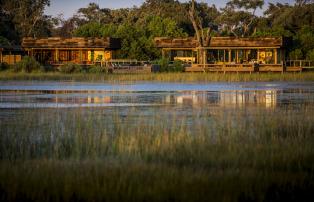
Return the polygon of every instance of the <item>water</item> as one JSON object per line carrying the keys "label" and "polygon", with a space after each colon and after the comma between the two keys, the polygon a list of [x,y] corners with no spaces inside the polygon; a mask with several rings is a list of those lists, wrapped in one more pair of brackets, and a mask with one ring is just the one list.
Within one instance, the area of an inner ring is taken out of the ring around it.
{"label": "water", "polygon": [[0,82],[0,109],[27,108],[84,108],[107,107],[180,107],[184,106],[193,107],[200,107],[217,106],[230,107],[235,106],[239,107],[243,106],[279,107],[283,105],[313,104],[314,100],[314,83],[300,83],[270,82],[228,83],[175,83],[141,82],[133,84],[113,84],[74,82]]}
{"label": "water", "polygon": [[[156,115],[162,121],[175,119],[178,123],[182,122],[186,125],[205,124],[209,123],[215,118],[216,114],[224,114],[224,116],[236,116],[239,110],[243,110],[247,111],[248,117],[254,116],[254,110],[284,110],[288,108],[296,113],[301,106],[314,106],[314,83],[302,82],[298,83],[276,82],[219,83],[169,83],[147,82],[117,84],[101,83],[73,82],[37,82],[0,82],[0,120],[3,124],[7,123],[18,122],[20,116],[25,120],[25,116],[36,119],[40,122],[45,117],[48,119],[42,123],[47,125],[51,124],[55,119],[61,120],[66,116],[69,121],[76,119],[78,113],[90,121],[91,117],[95,122],[99,122],[98,128],[104,127],[100,124],[104,121],[106,126],[115,122],[114,118],[118,117],[122,124],[141,124],[148,125],[156,123]],[[40,123],[33,128],[41,127]]]}

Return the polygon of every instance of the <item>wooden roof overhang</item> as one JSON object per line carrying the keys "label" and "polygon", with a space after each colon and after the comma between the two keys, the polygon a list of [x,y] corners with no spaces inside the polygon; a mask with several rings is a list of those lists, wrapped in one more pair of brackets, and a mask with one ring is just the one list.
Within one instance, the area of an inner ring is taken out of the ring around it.
{"label": "wooden roof overhang", "polygon": [[79,37],[65,38],[57,37],[41,38],[37,39],[35,38],[31,38],[27,37],[29,38],[23,38],[22,43],[22,47],[25,49],[47,49],[45,50],[52,49],[102,49],[113,50],[120,49],[121,47],[121,43],[120,39],[107,37],[105,38],[91,38],[93,37],[87,38]]}
{"label": "wooden roof overhang", "polygon": [[[212,37],[209,47],[203,47],[206,49],[247,49],[270,48],[282,48],[284,45],[282,37],[274,38],[270,37],[258,38],[246,38],[226,37]],[[192,37],[186,38],[173,38],[159,37],[154,39],[155,44],[157,48],[172,49],[189,48],[191,49],[200,47],[196,39]]]}
{"label": "wooden roof overhang", "polygon": [[21,52],[23,52],[23,48],[22,50],[21,46],[11,45],[8,46],[0,46],[0,51],[4,52],[5,51]]}

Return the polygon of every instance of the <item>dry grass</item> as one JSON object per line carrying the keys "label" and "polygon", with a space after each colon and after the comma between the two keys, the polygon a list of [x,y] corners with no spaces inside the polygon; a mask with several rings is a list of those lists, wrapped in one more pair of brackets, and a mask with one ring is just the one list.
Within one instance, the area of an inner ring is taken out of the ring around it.
{"label": "dry grass", "polygon": [[85,81],[90,81],[88,82],[97,81],[107,81],[111,82],[130,81],[153,81],[176,82],[216,82],[221,81],[230,82],[253,81],[314,81],[314,72],[292,73],[258,73],[248,74],[244,73],[240,74],[232,73],[228,74],[216,73],[163,73],[141,74],[86,74],[82,73],[78,74],[65,74],[53,72],[54,73],[20,73],[4,72],[0,72],[0,80],[4,81],[9,80],[62,80]]}
{"label": "dry grass", "polygon": [[14,115],[9,119],[0,121],[0,157],[0,185],[1,201],[301,201],[313,196],[314,180],[314,108],[310,106],[298,106],[273,109],[256,109],[234,108],[195,111],[188,115],[165,113],[152,114],[149,119],[135,111],[129,111],[127,117],[120,116],[118,112],[108,116],[107,109],[81,109],[55,110],[41,109],[35,110],[1,111]]}

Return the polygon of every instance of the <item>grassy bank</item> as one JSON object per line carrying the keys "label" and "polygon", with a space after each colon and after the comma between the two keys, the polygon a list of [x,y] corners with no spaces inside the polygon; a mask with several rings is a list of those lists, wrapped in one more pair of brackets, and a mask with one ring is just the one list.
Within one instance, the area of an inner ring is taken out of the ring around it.
{"label": "grassy bank", "polygon": [[51,80],[62,81],[66,80],[71,81],[82,81],[101,82],[105,81],[109,82],[132,81],[149,81],[172,82],[217,82],[221,81],[226,82],[257,81],[314,81],[314,72],[292,73],[257,73],[249,74],[243,73],[239,74],[233,73],[228,74],[218,73],[163,73],[141,74],[95,74],[89,73],[67,74],[55,72],[49,73],[22,73],[24,72],[17,73],[9,72],[3,71],[5,72],[0,72],[0,80],[4,81],[11,80]]}
{"label": "grassy bank", "polygon": [[75,109],[2,110],[3,114],[12,115],[5,119],[1,118],[0,127],[1,132],[0,139],[0,185],[1,201],[305,201],[309,196],[313,200],[314,176],[314,109],[311,105],[273,109],[254,108],[249,110],[245,108],[210,109],[203,111],[195,111],[188,115],[161,112],[157,115],[152,115],[149,120],[135,110],[127,113],[127,116],[120,116],[116,113],[108,115],[108,109]]}

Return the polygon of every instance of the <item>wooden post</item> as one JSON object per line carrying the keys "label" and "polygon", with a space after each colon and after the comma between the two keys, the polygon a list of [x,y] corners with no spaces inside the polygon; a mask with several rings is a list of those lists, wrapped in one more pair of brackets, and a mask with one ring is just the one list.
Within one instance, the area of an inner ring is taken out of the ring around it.
{"label": "wooden post", "polygon": [[0,63],[4,62],[3,61],[2,50],[0,50]]}
{"label": "wooden post", "polygon": [[79,58],[80,64],[84,63],[81,61],[83,61],[82,54],[82,50],[79,50]]}
{"label": "wooden post", "polygon": [[224,59],[223,63],[227,62],[226,61],[226,56],[225,58],[226,54],[226,50],[224,48],[223,53],[223,61]]}
{"label": "wooden post", "polygon": [[165,51],[166,50],[162,49],[162,58],[165,58]]}
{"label": "wooden post", "polygon": [[55,60],[57,64],[59,61],[59,50],[57,48],[55,51]]}
{"label": "wooden post", "polygon": [[277,53],[277,48],[276,50],[275,48],[274,53],[275,61],[274,59],[275,64],[278,64],[277,56],[278,58]]}
{"label": "wooden post", "polygon": [[232,58],[230,57],[232,57],[231,50],[230,48],[229,50],[229,54],[228,52],[229,56],[229,61],[227,62],[231,63]]}

